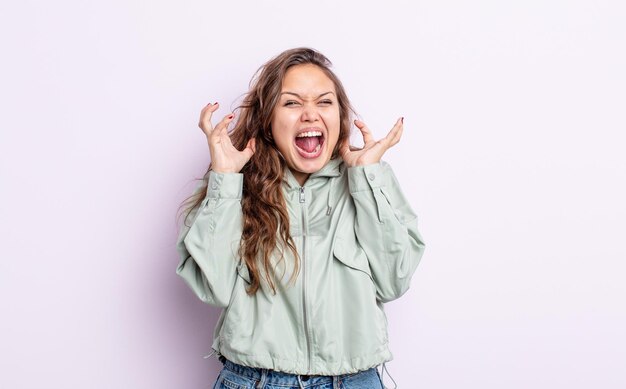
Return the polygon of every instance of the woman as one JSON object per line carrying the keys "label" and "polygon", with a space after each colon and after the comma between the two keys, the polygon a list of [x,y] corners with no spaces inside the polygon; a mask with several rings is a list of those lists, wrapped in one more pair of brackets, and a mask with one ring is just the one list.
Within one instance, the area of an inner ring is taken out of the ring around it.
{"label": "woman", "polygon": [[[211,119],[219,104],[209,104],[202,111],[199,125],[207,137],[212,161],[202,183],[190,200],[190,204],[177,246],[181,259],[177,271],[203,302],[224,308],[214,331],[213,351],[225,365],[213,388],[383,388],[377,366],[393,359],[388,346],[387,323],[383,303],[399,298],[409,287],[411,278],[423,254],[424,244],[417,228],[417,218],[403,195],[389,166],[380,160],[383,154],[400,140],[404,120],[399,118],[385,138],[376,141],[363,121],[353,121],[363,135],[364,147],[360,149],[349,146],[352,109],[342,84],[332,71],[328,59],[312,49],[298,48],[283,52],[260,68],[237,113],[228,114],[214,128]],[[229,136],[228,125],[234,126]]]}

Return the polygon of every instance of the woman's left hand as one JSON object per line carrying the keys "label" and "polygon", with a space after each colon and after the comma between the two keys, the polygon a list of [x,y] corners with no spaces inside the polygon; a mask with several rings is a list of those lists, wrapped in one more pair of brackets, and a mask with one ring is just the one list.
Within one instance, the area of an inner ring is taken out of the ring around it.
{"label": "woman's left hand", "polygon": [[403,129],[403,118],[399,118],[388,134],[383,138],[377,141],[374,140],[370,129],[361,120],[355,120],[354,122],[357,128],[361,131],[363,137],[364,145],[361,149],[350,146],[349,137],[345,140],[340,149],[340,153],[345,163],[350,167],[372,164],[380,162],[382,156],[388,149],[398,143],[401,137]]}

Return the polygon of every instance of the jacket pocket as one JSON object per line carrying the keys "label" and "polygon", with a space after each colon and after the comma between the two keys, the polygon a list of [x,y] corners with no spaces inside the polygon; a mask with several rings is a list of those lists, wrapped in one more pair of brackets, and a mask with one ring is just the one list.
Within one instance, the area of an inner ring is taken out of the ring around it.
{"label": "jacket pocket", "polygon": [[341,238],[336,237],[333,249],[333,254],[336,259],[344,265],[367,274],[373,283],[374,282],[370,266],[364,251],[355,243],[352,244]]}
{"label": "jacket pocket", "polygon": [[336,237],[333,252],[334,260],[341,265],[336,276],[337,288],[341,290],[342,301],[340,302],[342,309],[348,313],[345,317],[349,318],[345,325],[350,328],[342,332],[349,337],[354,333],[354,326],[359,326],[356,333],[363,334],[370,340],[360,345],[362,354],[372,353],[380,347],[388,342],[386,317],[382,305],[378,300],[377,287],[366,254],[356,241],[343,238]]}
{"label": "jacket pocket", "polygon": [[242,257],[239,257],[239,253],[240,239],[236,239],[231,242],[231,255],[235,258],[239,258],[238,262],[236,266],[237,275],[241,278],[247,282],[247,284],[251,284],[251,280],[248,268],[245,261]]}

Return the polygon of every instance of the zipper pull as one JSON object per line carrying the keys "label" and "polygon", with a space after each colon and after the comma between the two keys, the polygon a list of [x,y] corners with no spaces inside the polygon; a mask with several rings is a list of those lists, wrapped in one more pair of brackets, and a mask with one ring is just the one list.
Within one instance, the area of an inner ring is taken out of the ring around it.
{"label": "zipper pull", "polygon": [[299,202],[301,203],[305,203],[305,192],[304,187],[301,187],[300,189],[299,198]]}

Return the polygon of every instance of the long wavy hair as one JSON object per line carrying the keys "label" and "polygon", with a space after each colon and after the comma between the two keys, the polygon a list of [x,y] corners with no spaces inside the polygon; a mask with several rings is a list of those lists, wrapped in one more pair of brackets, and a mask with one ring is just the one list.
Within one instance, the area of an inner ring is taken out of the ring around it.
{"label": "long wavy hair", "polygon": [[[257,258],[261,258],[265,278],[275,295],[276,289],[273,279],[275,272],[270,260],[272,253],[277,249],[281,257],[277,264],[284,259],[284,250],[288,249],[293,253],[295,261],[290,283],[294,282],[300,270],[300,260],[293,240],[289,232],[290,223],[287,209],[281,186],[287,166],[273,139],[271,125],[274,109],[278,103],[285,74],[289,68],[296,65],[311,64],[318,66],[334,83],[340,114],[340,129],[338,141],[331,158],[338,158],[340,144],[349,136],[352,116],[354,112],[341,82],[331,69],[332,63],[322,53],[310,48],[294,48],[283,52],[260,67],[252,78],[249,91],[235,111],[239,111],[230,135],[233,146],[242,151],[251,138],[256,138],[256,149],[251,159],[243,168],[243,193],[241,202],[243,217],[243,228],[238,255],[245,261],[249,272],[251,283],[247,290],[248,295],[254,295],[260,287],[261,272]],[[186,206],[185,224],[191,211],[199,206],[205,196],[208,177],[211,166],[210,164],[203,179],[204,183],[199,191],[185,200],[181,206]]]}

